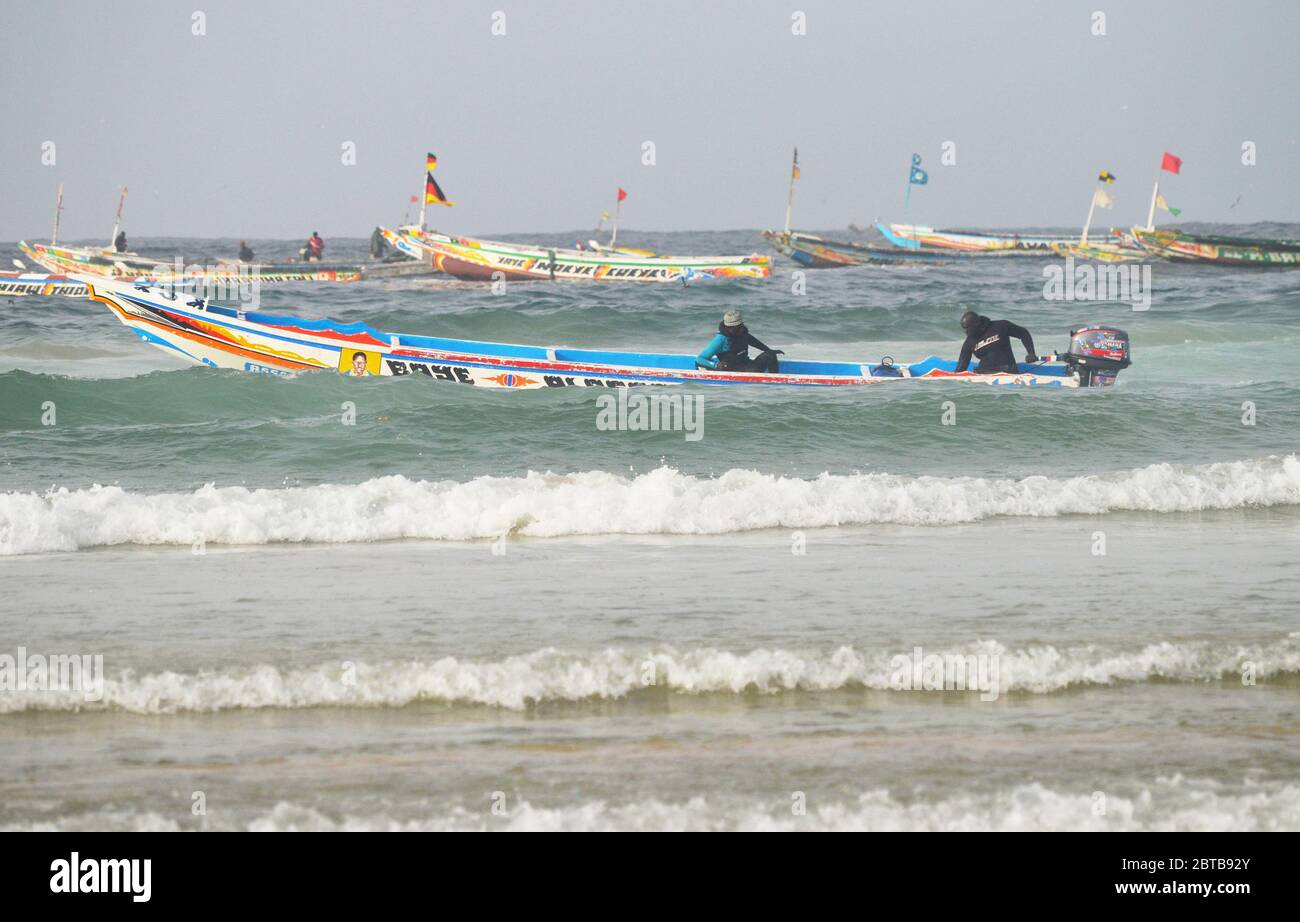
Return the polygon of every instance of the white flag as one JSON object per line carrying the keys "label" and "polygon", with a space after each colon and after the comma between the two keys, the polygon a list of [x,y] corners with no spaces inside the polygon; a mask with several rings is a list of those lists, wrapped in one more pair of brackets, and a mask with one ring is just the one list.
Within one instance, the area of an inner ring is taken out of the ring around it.
{"label": "white flag", "polygon": [[1094,193],[1094,204],[1100,207],[1107,208],[1113,207],[1114,201],[1113,197],[1105,189],[1097,188]]}

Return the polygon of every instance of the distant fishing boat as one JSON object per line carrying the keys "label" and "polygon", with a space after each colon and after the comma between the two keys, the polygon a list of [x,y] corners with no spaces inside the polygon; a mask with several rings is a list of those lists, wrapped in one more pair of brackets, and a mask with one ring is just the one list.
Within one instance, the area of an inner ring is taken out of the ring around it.
{"label": "distant fishing boat", "polygon": [[317,263],[262,264],[254,263],[244,264],[231,260],[199,265],[189,265],[181,261],[182,270],[177,272],[177,263],[131,253],[119,253],[111,249],[32,244],[21,241],[19,247],[30,259],[52,272],[124,279],[150,279],[161,282],[176,282],[186,280],[212,281],[245,278],[265,283],[282,282],[355,282],[363,279],[365,272],[361,266]]}
{"label": "distant fishing boat", "polygon": [[408,255],[417,252],[432,258],[437,268],[458,279],[473,281],[516,280],[611,282],[666,282],[734,278],[766,278],[770,276],[771,260],[757,253],[744,256],[692,256],[634,255],[621,251],[549,248],[455,236],[429,231],[413,232],[402,230],[407,247],[395,246]]}
{"label": "distant fishing boat", "polygon": [[1173,229],[1154,229],[1134,227],[1132,233],[1138,244],[1151,253],[1171,260],[1231,266],[1270,267],[1300,267],[1300,241],[1201,235],[1196,235]]}
{"label": "distant fishing boat", "polygon": [[801,265],[810,268],[842,268],[858,266],[943,265],[969,257],[964,253],[930,250],[905,250],[894,247],[875,246],[863,243],[831,240],[817,236],[798,232],[782,233],[765,229],[760,235],[777,250]]}
{"label": "distant fishing boat", "polygon": [[628,195],[621,187],[617,190],[614,230],[609,247],[594,245],[592,249],[532,246],[451,235],[424,229],[427,205],[454,207],[433,176],[438,164],[436,155],[428,153],[423,172],[424,192],[418,225],[392,230],[380,228],[385,239],[400,253],[433,263],[435,268],[463,281],[667,282],[733,278],[766,278],[770,276],[770,259],[763,255],[704,257],[665,256],[646,251],[617,248],[617,207]]}
{"label": "distant fishing boat", "polygon": [[57,243],[63,202],[63,189],[60,185],[57,197],[54,227],[49,244],[29,244],[22,240],[18,246],[27,257],[52,273],[127,279],[148,279],[167,283],[255,280],[261,283],[290,282],[355,282],[367,278],[382,278],[427,273],[430,269],[399,261],[375,261],[364,266],[356,264],[296,263],[270,264],[223,259],[191,265],[178,257],[168,260],[117,250],[116,246],[127,189],[122,188],[109,246],[62,246]]}
{"label": "distant fishing boat", "polygon": [[1057,254],[1059,246],[1077,242],[1077,238],[1070,235],[1055,235],[973,232],[941,230],[919,225],[895,224],[886,225],[878,223],[876,227],[889,242],[898,247],[906,249],[930,248],[978,254],[996,252],[1030,256],[1051,256]]}
{"label": "distant fishing boat", "polygon": [[933,251],[905,250],[853,242],[836,241],[791,230],[793,199],[796,181],[801,178],[797,147],[793,153],[784,228],[780,233],[770,230],[762,231],[760,235],[779,252],[807,268],[842,268],[862,266],[933,264],[951,261],[958,255],[941,254]]}

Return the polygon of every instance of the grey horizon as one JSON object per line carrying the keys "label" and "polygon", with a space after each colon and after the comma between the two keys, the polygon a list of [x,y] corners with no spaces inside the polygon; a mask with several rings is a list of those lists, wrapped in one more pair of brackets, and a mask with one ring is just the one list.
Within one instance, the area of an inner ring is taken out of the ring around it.
{"label": "grey horizon", "polygon": [[[1116,173],[1115,209],[1097,212],[1097,226],[1143,221],[1164,149],[1184,158],[1181,176],[1162,175],[1162,191],[1188,223],[1300,220],[1300,119],[1285,95],[1300,73],[1292,43],[1300,28],[1300,5],[1258,0],[1225,9],[1210,3],[940,3],[870,7],[814,0],[613,6],[586,2],[461,2],[268,6],[232,0],[197,0],[193,6],[6,5],[0,13],[8,44],[0,75],[11,109],[0,146],[0,239],[49,239],[56,187],[65,184],[62,238],[103,239],[111,228],[119,186],[130,186],[124,226],[135,237],[277,238],[363,236],[376,224],[398,222],[422,179],[425,151],[439,155],[438,179],[456,208],[429,207],[429,224],[459,233],[555,232],[593,226],[620,186],[628,190],[622,223],[647,231],[779,227],[783,221],[792,147],[798,145],[802,175],[795,192],[795,227],[826,228],[902,219],[939,226],[1031,227],[1082,225],[1098,170]],[[910,211],[903,210],[909,157],[919,152],[931,182],[912,188]],[[206,13],[206,36],[190,34],[194,6]],[[1094,9],[1107,13],[1107,36],[1091,35]],[[40,164],[44,141],[57,143],[57,166]],[[940,164],[944,141],[956,142],[957,165]],[[1257,144],[1258,165],[1240,163],[1245,141]],[[790,33],[795,11],[807,14],[807,35]],[[644,141],[656,143],[657,165],[641,164]],[[355,142],[357,165],[343,166],[341,145]],[[495,11],[505,12],[506,35],[491,34]]]}

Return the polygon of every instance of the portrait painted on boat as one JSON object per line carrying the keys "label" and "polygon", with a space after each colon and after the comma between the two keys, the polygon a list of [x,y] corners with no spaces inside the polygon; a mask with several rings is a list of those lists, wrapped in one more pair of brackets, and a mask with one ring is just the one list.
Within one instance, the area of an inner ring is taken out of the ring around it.
{"label": "portrait painted on boat", "polygon": [[339,369],[343,374],[353,377],[362,377],[380,374],[381,367],[380,362],[380,353],[346,349],[340,352]]}

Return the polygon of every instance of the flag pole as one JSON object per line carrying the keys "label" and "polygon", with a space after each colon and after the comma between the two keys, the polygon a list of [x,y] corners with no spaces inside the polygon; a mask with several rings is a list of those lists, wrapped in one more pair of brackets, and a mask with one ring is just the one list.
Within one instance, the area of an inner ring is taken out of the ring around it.
{"label": "flag pole", "polygon": [[909,177],[905,192],[905,201],[903,217],[905,226],[910,205],[910,192],[913,184],[912,180],[914,164],[909,160]]}
{"label": "flag pole", "polygon": [[116,214],[115,223],[109,243],[109,247],[114,247],[120,227],[124,201],[127,194],[127,187],[123,186],[120,193],[119,202]]}
{"label": "flag pole", "polygon": [[427,161],[426,167],[422,176],[422,180],[420,188],[420,202],[419,227],[422,232],[425,230],[425,226],[427,197],[426,189],[427,181]]}
{"label": "flag pole", "polygon": [[1083,228],[1080,240],[1080,245],[1082,246],[1087,244],[1089,230],[1092,222],[1097,200],[1097,190],[1095,189],[1093,195],[1087,219]]}
{"label": "flag pole", "polygon": [[785,217],[784,232],[784,236],[788,237],[790,232],[792,213],[793,194],[795,183],[795,171],[797,168],[797,148],[795,148],[794,159],[792,164],[792,168],[789,185],[787,207]]}
{"label": "flag pole", "polygon": [[612,248],[615,246],[617,236],[619,219],[621,208],[621,200],[616,194],[616,208],[612,224],[612,232],[609,247]]}
{"label": "flag pole", "polygon": [[59,183],[56,199],[56,212],[51,240],[51,246],[57,245],[57,237],[59,229],[63,198],[63,183]]}
{"label": "flag pole", "polygon": [[1159,183],[1158,178],[1154,185],[1150,206],[1146,230],[1149,231],[1154,231],[1154,214],[1158,195]]}

